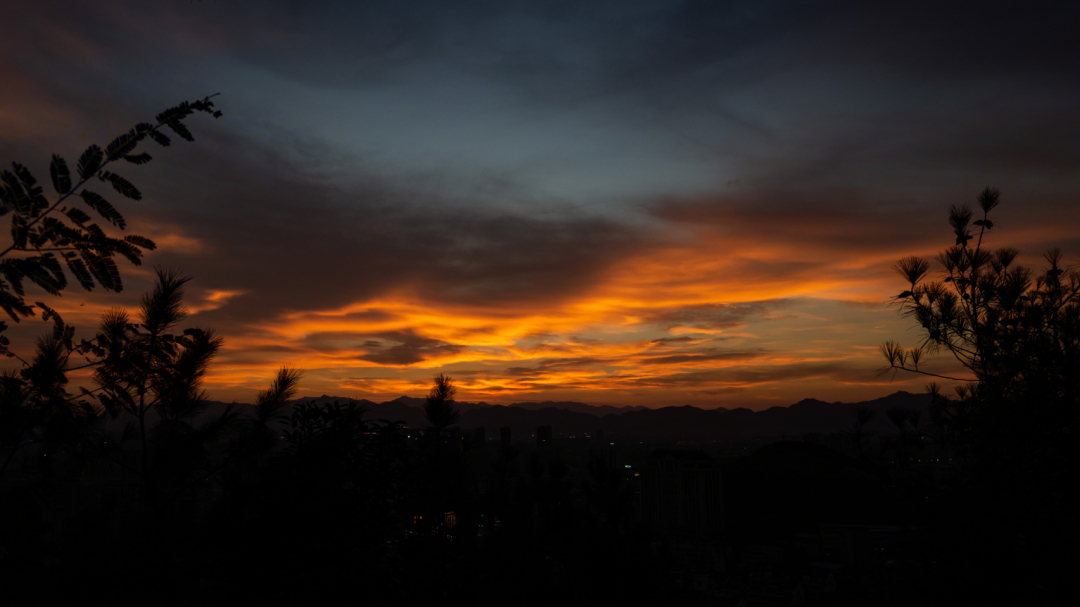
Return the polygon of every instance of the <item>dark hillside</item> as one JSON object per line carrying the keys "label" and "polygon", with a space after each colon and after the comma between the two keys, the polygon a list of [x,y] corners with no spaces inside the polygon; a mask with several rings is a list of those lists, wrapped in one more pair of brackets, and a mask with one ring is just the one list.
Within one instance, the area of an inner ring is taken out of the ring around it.
{"label": "dark hillside", "polygon": [[815,532],[820,523],[871,524],[894,524],[904,517],[890,488],[888,474],[874,465],[858,461],[819,445],[795,441],[782,441],[764,447],[747,457],[731,462],[724,466],[725,513],[729,532],[734,535],[790,537],[792,533],[803,531]]}

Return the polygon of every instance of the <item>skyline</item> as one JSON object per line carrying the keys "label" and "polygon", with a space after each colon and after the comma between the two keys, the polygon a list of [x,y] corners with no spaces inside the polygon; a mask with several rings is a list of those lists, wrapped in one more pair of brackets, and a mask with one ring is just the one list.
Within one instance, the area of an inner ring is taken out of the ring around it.
{"label": "skyline", "polygon": [[[49,2],[14,8],[15,32],[4,43],[0,73],[9,91],[0,102],[0,155],[43,174],[51,152],[70,158],[178,101],[215,93],[224,119],[193,121],[196,144],[157,151],[151,166],[124,170],[144,190],[146,201],[123,204],[133,232],[159,243],[141,268],[122,265],[126,289],[120,294],[71,290],[49,302],[85,334],[109,306],[134,306],[158,265],[190,273],[189,323],[217,329],[227,340],[205,383],[213,399],[249,401],[283,363],[305,369],[301,394],[337,394],[375,400],[421,395],[439,371],[457,379],[461,401],[577,400],[594,404],[743,406],[759,409],[812,397],[828,401],[865,401],[903,389],[918,393],[926,378],[874,375],[884,364],[877,347],[888,338],[912,346],[919,334],[886,303],[905,286],[890,266],[904,255],[931,256],[952,242],[946,218],[948,204],[970,202],[988,184],[1003,191],[990,245],[1018,247],[1033,268],[1047,246],[1060,246],[1075,265],[1080,127],[1072,17],[988,7],[967,31],[953,24],[971,14],[916,3],[899,12],[847,3],[712,6],[702,3],[615,3],[605,7],[464,4],[459,7],[274,3],[161,5],[109,1],[94,8]],[[41,332],[30,318],[11,330],[13,335]]]}

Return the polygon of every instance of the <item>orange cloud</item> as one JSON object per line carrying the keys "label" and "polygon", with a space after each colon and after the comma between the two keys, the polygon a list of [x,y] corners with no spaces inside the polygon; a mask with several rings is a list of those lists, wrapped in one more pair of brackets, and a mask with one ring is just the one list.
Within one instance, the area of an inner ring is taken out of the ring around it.
{"label": "orange cloud", "polygon": [[282,361],[309,369],[308,384],[318,391],[358,391],[368,396],[423,392],[431,376],[442,370],[458,378],[463,398],[508,401],[539,394],[568,393],[580,399],[626,395],[647,403],[694,402],[771,387],[794,397],[808,385],[842,385],[841,392],[867,397],[880,393],[883,382],[873,373],[881,364],[875,345],[888,338],[904,337],[902,322],[884,303],[884,293],[895,288],[887,264],[774,243],[755,245],[747,235],[735,254],[716,254],[718,241],[704,238],[694,245],[673,246],[622,260],[582,295],[549,307],[440,304],[416,297],[409,289],[333,309],[290,312],[227,341],[222,361],[209,380],[214,387],[255,389]]}

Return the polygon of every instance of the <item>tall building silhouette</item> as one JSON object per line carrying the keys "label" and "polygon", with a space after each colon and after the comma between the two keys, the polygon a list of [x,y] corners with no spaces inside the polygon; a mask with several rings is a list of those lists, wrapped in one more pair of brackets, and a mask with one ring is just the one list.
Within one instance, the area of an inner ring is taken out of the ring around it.
{"label": "tall building silhouette", "polygon": [[538,449],[543,449],[550,448],[552,444],[552,426],[539,426],[536,430],[536,445]]}
{"label": "tall building silhouette", "polygon": [[698,451],[662,449],[655,452],[648,457],[642,466],[641,479],[642,514],[647,522],[666,535],[675,538],[704,538],[718,535],[723,530],[723,511],[721,473],[718,465],[704,452]]}
{"label": "tall building silhouette", "polygon": [[505,450],[510,448],[512,443],[511,426],[505,426],[500,429],[500,440],[502,449]]}

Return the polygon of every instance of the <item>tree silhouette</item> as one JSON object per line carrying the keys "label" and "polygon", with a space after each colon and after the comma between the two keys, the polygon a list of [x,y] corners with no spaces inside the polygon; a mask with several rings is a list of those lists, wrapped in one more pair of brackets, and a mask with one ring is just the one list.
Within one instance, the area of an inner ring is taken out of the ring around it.
{"label": "tree silhouette", "polygon": [[[937,255],[945,273],[940,281],[923,282],[929,270],[929,262],[914,256],[901,259],[895,267],[911,286],[896,297],[903,315],[914,318],[925,332],[921,345],[908,350],[891,341],[881,346],[890,368],[942,377],[919,367],[925,355],[945,350],[971,373],[969,378],[943,377],[952,380],[976,382],[978,391],[993,390],[1005,395],[1031,383],[1031,379],[1054,379],[1059,385],[1063,373],[1077,369],[1077,324],[1080,313],[1080,273],[1062,268],[1063,254],[1055,248],[1043,255],[1049,267],[1038,277],[1026,268],[1013,264],[1020,251],[1008,247],[989,252],[982,247],[984,235],[994,226],[988,215],[1001,200],[998,191],[987,187],[977,198],[984,217],[971,223],[972,210],[967,204],[950,208],[949,221],[956,236],[955,245]],[[968,244],[976,237],[971,226],[979,227],[974,246]]]}
{"label": "tree silhouette", "polygon": [[[896,297],[902,315],[916,319],[923,332],[920,345],[908,349],[887,341],[881,348],[890,368],[969,383],[957,389],[958,400],[942,400],[933,416],[950,422],[966,451],[983,464],[999,471],[1018,467],[1049,471],[1060,480],[1076,469],[1078,451],[1075,436],[1080,408],[1080,301],[1080,273],[1063,267],[1062,251],[1053,248],[1043,256],[1048,267],[1039,274],[1014,263],[1020,252],[1013,248],[985,249],[982,242],[994,225],[989,215],[1000,203],[999,191],[987,187],[977,198],[983,217],[974,221],[970,205],[951,206],[949,220],[956,242],[937,256],[943,270],[941,280],[926,280],[930,264],[917,256],[901,259],[896,268],[910,286]],[[968,372],[968,377],[947,376],[925,369],[925,355],[946,352]],[[1018,470],[1014,480],[1035,478]],[[930,385],[931,393],[938,393],[937,385]]]}
{"label": "tree silhouette", "polygon": [[[934,400],[928,413],[942,442],[949,444],[962,484],[955,498],[957,511],[985,512],[994,522],[981,527],[975,518],[952,533],[956,560],[969,559],[972,572],[991,566],[1023,571],[1024,584],[1062,594],[1070,594],[1077,565],[1075,525],[1063,524],[1080,505],[1076,479],[1080,462],[1080,441],[1076,441],[1080,414],[1080,274],[1066,266],[1060,249],[1045,252],[1046,269],[1036,272],[1015,263],[1020,252],[1015,248],[984,249],[984,240],[995,225],[989,216],[1001,201],[998,191],[987,187],[977,198],[982,218],[972,221],[975,213],[969,205],[951,206],[948,219],[956,240],[936,257],[942,271],[939,280],[927,279],[930,263],[916,256],[902,258],[895,267],[909,286],[895,298],[903,315],[918,322],[923,337],[917,347],[905,348],[891,341],[880,346],[890,369],[964,382],[956,388],[956,399],[943,396],[937,383],[926,386]],[[926,368],[926,354],[946,353],[966,371],[962,374],[949,374]],[[1008,552],[982,539],[1003,531],[1023,540],[1031,549]],[[981,583],[969,580],[956,582],[965,589]]]}
{"label": "tree silhouette", "polygon": [[[153,250],[156,245],[150,239],[135,235],[113,238],[82,209],[83,205],[119,230],[127,228],[125,218],[106,198],[88,186],[95,180],[107,184],[123,197],[141,201],[141,191],[128,180],[109,169],[121,160],[138,166],[152,161],[150,154],[138,151],[139,146],[147,137],[162,146],[169,146],[172,139],[163,132],[166,128],[183,139],[193,142],[193,135],[183,122],[194,113],[201,112],[221,117],[209,97],[194,102],[183,102],[158,114],[154,123],[140,123],[112,140],[104,149],[96,145],[89,146],[79,158],[74,177],[64,157],[53,155],[50,166],[50,177],[57,196],[53,201],[47,198],[37,180],[25,166],[13,162],[12,169],[0,172],[0,216],[11,214],[11,242],[6,247],[0,244],[0,306],[13,321],[33,315],[35,307],[42,309],[43,319],[59,316],[44,303],[27,304],[24,282],[32,282],[51,295],[58,296],[67,285],[65,266],[84,289],[89,290],[98,285],[106,290],[121,291],[123,284],[114,257],[119,255],[140,266],[143,250]],[[2,334],[8,326],[0,320],[0,352],[12,356],[9,339]]]}
{"label": "tree silhouette", "polygon": [[909,434],[908,423],[910,412],[907,408],[901,407],[894,407],[886,410],[886,416],[892,424],[896,430],[898,438],[902,441],[906,440]]}
{"label": "tree silhouette", "polygon": [[[169,333],[187,316],[182,305],[183,287],[191,279],[168,271],[157,270],[158,282],[153,292],[143,297],[138,325],[123,310],[112,310],[103,317],[96,345],[104,356],[102,364],[94,372],[93,379],[101,391],[93,396],[113,417],[126,412],[137,422],[141,446],[140,473],[148,482],[151,464],[148,445],[149,415],[153,410],[160,419],[159,426],[174,427],[201,411],[205,395],[200,385],[210,362],[223,342],[212,330],[189,328],[180,335]],[[221,420],[226,421],[236,416],[232,409],[227,409]]]}
{"label": "tree silhouette", "polygon": [[[201,523],[216,506],[223,496],[240,496],[253,479],[278,469],[266,464],[282,451],[282,425],[288,422],[285,408],[295,392],[300,372],[283,366],[270,387],[260,393],[253,408],[227,406],[209,416],[202,381],[221,340],[210,330],[178,328],[185,316],[181,300],[187,278],[159,269],[157,287],[143,298],[141,310],[132,318],[120,310],[105,313],[97,336],[87,342],[98,359],[91,377],[97,387],[72,393],[67,389],[72,351],[64,342],[71,329],[58,322],[52,333],[39,339],[37,351],[23,369],[0,375],[0,518],[8,521],[0,534],[0,555],[74,551],[63,567],[65,579],[100,579],[112,559],[127,559],[128,589],[115,592],[138,594],[153,588],[187,583],[192,563],[206,559],[205,540],[215,541]],[[38,572],[31,557],[21,567],[28,573]],[[4,560],[0,573],[11,573],[11,561]],[[27,530],[12,534],[13,525]],[[90,550],[94,559],[79,558]],[[67,488],[80,487],[73,496]]]}
{"label": "tree silhouette", "polygon": [[864,405],[856,407],[854,414],[854,421],[850,433],[860,459],[865,459],[865,442],[872,432],[867,431],[866,427],[869,423],[876,415],[876,411]]}
{"label": "tree silhouette", "polygon": [[457,391],[452,378],[441,373],[433,378],[434,384],[428,394],[424,407],[424,412],[427,420],[436,429],[436,434],[440,434],[445,429],[455,424],[460,418],[460,414],[453,402]]}
{"label": "tree silhouette", "polygon": [[46,446],[46,452],[61,447],[75,447],[88,429],[98,421],[98,413],[87,401],[74,399],[67,390],[70,350],[64,343],[64,336],[58,326],[53,332],[38,339],[35,354],[22,370],[8,370],[0,374],[0,478],[4,477],[21,450],[34,446]]}

